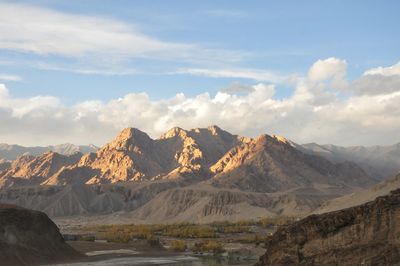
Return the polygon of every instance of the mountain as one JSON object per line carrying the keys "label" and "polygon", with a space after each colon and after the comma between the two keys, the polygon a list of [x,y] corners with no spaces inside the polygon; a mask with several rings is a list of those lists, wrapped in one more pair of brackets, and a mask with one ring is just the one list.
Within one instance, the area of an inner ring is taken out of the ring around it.
{"label": "mountain", "polygon": [[12,162],[11,166],[0,173],[0,179],[4,187],[0,192],[0,201],[16,204],[38,210],[42,210],[52,216],[101,215],[120,212],[120,218],[129,221],[155,222],[176,221],[206,222],[211,220],[244,219],[251,217],[285,215],[303,215],[312,211],[326,201],[374,184],[374,180],[355,164],[350,162],[334,163],[320,156],[307,154],[296,148],[297,144],[279,136],[262,135],[256,138],[248,138],[230,134],[216,126],[186,130],[176,127],[170,130],[157,139],[153,139],[139,129],[129,128],[122,130],[115,139],[105,145],[94,153],[88,153],[82,156],[77,154],[66,156],[55,153],[48,153],[37,157],[23,156]]}
{"label": "mountain", "polygon": [[7,161],[3,159],[0,159],[0,172],[1,172],[7,169],[11,166],[11,162]]}
{"label": "mountain", "polygon": [[112,183],[130,181],[141,181],[181,179],[198,182],[204,180],[216,187],[235,188],[257,192],[270,192],[281,191],[299,187],[308,187],[318,184],[343,187],[364,187],[374,184],[373,180],[355,164],[348,162],[334,164],[322,157],[305,154],[293,147],[291,143],[281,137],[264,135],[254,139],[235,136],[215,126],[204,129],[193,129],[188,131],[180,128],[173,128],[159,138],[154,140],[145,133],[137,129],[131,128],[124,129],[115,139],[100,149],[94,154],[86,154],[77,165],[65,168],[45,183],[50,185],[74,183],[68,176],[81,176],[80,183],[92,184],[97,183]]}
{"label": "mountain", "polygon": [[1,171],[0,172],[0,187],[20,185],[24,184],[29,185],[39,184],[49,178],[65,166],[76,164],[80,159],[82,155],[81,153],[77,153],[67,156],[50,151],[44,153],[39,156],[24,155],[19,157]]}
{"label": "mountain", "polygon": [[321,145],[314,143],[310,143],[298,147],[304,152],[324,157],[334,162],[339,162],[352,161],[356,163],[366,171],[371,176],[381,180],[388,178],[400,172],[400,143],[394,145],[384,146],[372,146],[366,147],[362,146],[344,147],[333,145]]}
{"label": "mountain", "polygon": [[62,177],[73,175],[78,175],[83,176],[80,180],[85,183],[113,183],[127,181],[146,181],[160,179],[174,179],[178,178],[182,175],[189,174],[193,177],[199,175],[206,178],[209,165],[214,163],[226,152],[240,141],[240,138],[229,133],[215,126],[212,126],[206,129],[193,129],[189,131],[179,128],[174,128],[165,133],[158,139],[152,139],[146,133],[134,128],[126,128],[112,141],[101,148],[94,154],[88,154],[83,157],[77,166],[70,168],[66,168],[46,184],[62,184],[69,183]]}
{"label": "mountain", "polygon": [[291,142],[282,137],[263,135],[261,136],[236,146],[220,159],[216,164],[211,167],[211,171],[216,174],[211,180],[212,184],[219,187],[227,187],[250,190],[260,192],[269,192],[282,191],[298,187],[311,187],[318,184],[322,184],[330,186],[349,186],[360,187],[372,185],[375,182],[364,173],[356,164],[348,162],[333,164],[327,160],[319,156],[308,155],[300,151],[293,147]]}
{"label": "mountain", "polygon": [[312,215],[286,226],[279,228],[266,243],[266,253],[260,259],[257,265],[379,265],[396,265],[400,260],[400,228],[397,222],[400,218],[400,190],[395,190],[390,195],[379,197],[373,201],[359,206],[333,212],[317,215]]}
{"label": "mountain", "polygon": [[56,225],[49,219],[47,215],[41,212],[26,209],[11,205],[0,204],[0,259],[2,265],[12,265],[16,266],[23,265],[35,265],[53,263],[61,261],[66,261],[84,257],[67,244],[66,244]]}
{"label": "mountain", "polygon": [[383,181],[369,188],[359,190],[347,195],[333,199],[325,203],[320,207],[313,212],[318,213],[323,213],[338,210],[355,206],[360,205],[373,200],[378,197],[386,195],[390,193],[391,190],[400,189],[400,174],[399,174],[389,179],[384,181]]}
{"label": "mountain", "polygon": [[37,156],[49,151],[52,151],[64,155],[71,155],[78,152],[82,153],[95,152],[98,148],[93,145],[83,146],[79,146],[67,143],[58,145],[43,147],[26,147],[18,145],[12,145],[0,143],[0,159],[9,160],[14,160],[23,155],[28,155]]}

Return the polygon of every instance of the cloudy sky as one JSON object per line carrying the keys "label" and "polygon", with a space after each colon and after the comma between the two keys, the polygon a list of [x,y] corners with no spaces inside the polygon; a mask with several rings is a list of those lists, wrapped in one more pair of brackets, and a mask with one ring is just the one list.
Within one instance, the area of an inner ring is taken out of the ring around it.
{"label": "cloudy sky", "polygon": [[27,145],[42,145],[66,143],[101,145],[111,139],[122,128],[130,126],[139,128],[156,137],[173,126],[188,128],[203,127],[215,124],[233,133],[249,136],[255,136],[264,133],[282,135],[299,143],[311,142],[350,145],[394,144],[400,142],[400,28],[400,1],[223,1],[124,1],[120,0],[106,1],[95,0],[75,1],[60,0],[14,1],[0,0],[0,142]]}

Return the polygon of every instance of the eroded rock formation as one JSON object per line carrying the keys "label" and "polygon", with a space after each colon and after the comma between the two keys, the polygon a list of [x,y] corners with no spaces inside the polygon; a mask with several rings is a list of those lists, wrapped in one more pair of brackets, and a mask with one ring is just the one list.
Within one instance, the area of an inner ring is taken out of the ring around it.
{"label": "eroded rock formation", "polygon": [[279,229],[266,243],[266,253],[260,259],[257,265],[394,265],[400,261],[400,190],[395,190],[389,195],[377,198],[373,201],[359,206],[320,215],[311,215],[304,219]]}

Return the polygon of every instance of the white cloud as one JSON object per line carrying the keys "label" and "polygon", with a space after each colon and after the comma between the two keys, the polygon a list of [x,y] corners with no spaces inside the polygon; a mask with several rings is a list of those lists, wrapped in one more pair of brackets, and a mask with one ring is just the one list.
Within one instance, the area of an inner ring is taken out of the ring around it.
{"label": "white cloud", "polygon": [[389,76],[400,75],[400,62],[398,62],[398,63],[392,66],[388,67],[379,67],[370,69],[365,72],[364,75],[376,75]]}
{"label": "white cloud", "polygon": [[285,77],[268,70],[246,69],[213,69],[191,68],[181,69],[171,74],[188,74],[197,76],[201,76],[217,78],[240,78],[253,80],[257,81],[261,81],[282,82],[290,77]]}
{"label": "white cloud", "polygon": [[345,78],[347,70],[347,61],[343,60],[332,57],[324,60],[319,60],[314,63],[310,69],[308,75],[310,81],[317,82],[331,80],[331,86],[339,89],[343,89],[347,87],[347,82]]}
{"label": "white cloud", "polygon": [[364,72],[364,74],[358,79],[354,81],[351,87],[352,91],[360,95],[367,94],[372,95],[383,94],[400,91],[400,62],[392,66],[386,67],[379,67],[370,69]]}
{"label": "white cloud", "polygon": [[254,90],[253,86],[247,85],[242,84],[237,82],[233,82],[227,87],[222,89],[221,91],[230,94],[234,94],[249,93],[254,91]]}
{"label": "white cloud", "polygon": [[[72,106],[65,106],[57,97],[41,96],[30,98],[14,98],[4,85],[0,85],[0,124],[7,125],[0,127],[0,142],[17,143],[27,145],[42,145],[69,142],[80,144],[94,143],[101,144],[112,139],[124,127],[133,126],[141,129],[156,137],[173,126],[179,126],[186,128],[205,127],[212,124],[216,124],[234,133],[249,136],[265,133],[282,135],[299,143],[312,142],[352,145],[390,144],[399,142],[400,122],[400,89],[378,94],[354,94],[350,97],[345,98],[326,87],[322,78],[330,79],[335,76],[323,74],[319,78],[299,79],[292,96],[284,99],[275,99],[275,85],[259,83],[248,89],[248,93],[242,94],[222,90],[214,96],[205,93],[192,97],[188,97],[181,93],[167,99],[153,100],[145,93],[136,93],[128,94],[121,98],[104,102],[93,100],[82,102]],[[349,91],[353,90],[354,84],[349,84]]]}
{"label": "white cloud", "polygon": [[22,81],[22,78],[21,77],[16,75],[4,74],[0,73],[0,81],[12,81],[17,82]]}
{"label": "white cloud", "polygon": [[194,44],[165,41],[146,35],[135,26],[110,18],[64,13],[49,9],[35,7],[28,4],[0,3],[0,48],[25,53],[32,53],[45,56],[52,55],[61,56],[71,59],[78,59],[85,64],[107,66],[111,67],[133,59],[141,58],[159,60],[169,60],[183,62],[201,63],[208,62],[233,62],[241,59],[243,55],[241,52],[219,50],[207,48]]}

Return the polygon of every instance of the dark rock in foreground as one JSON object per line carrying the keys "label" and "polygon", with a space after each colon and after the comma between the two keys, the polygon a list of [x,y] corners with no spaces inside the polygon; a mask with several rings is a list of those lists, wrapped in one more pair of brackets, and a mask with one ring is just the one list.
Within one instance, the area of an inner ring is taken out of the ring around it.
{"label": "dark rock in foreground", "polygon": [[82,256],[68,245],[65,242],[56,225],[49,219],[47,215],[41,212],[25,209],[12,205],[8,205],[0,204],[0,265],[35,265],[45,263],[50,263],[58,261],[65,261]]}
{"label": "dark rock in foreground", "polygon": [[313,215],[287,226],[280,228],[266,243],[267,252],[260,259],[257,265],[393,265],[400,262],[400,189],[392,191],[390,195],[377,198],[373,201],[359,206],[320,215]]}

